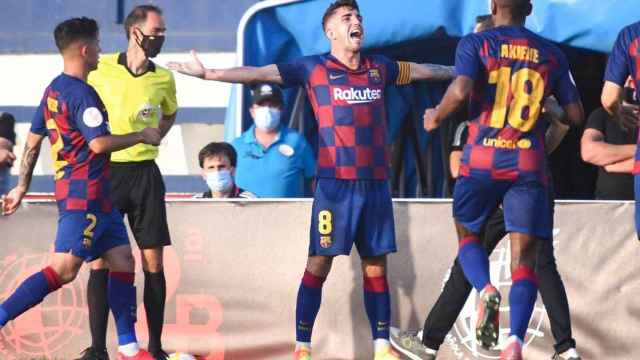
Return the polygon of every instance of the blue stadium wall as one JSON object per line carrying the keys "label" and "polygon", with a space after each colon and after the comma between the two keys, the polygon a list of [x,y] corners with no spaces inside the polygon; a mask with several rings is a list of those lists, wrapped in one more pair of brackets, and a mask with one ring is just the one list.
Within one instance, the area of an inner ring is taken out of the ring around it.
{"label": "blue stadium wall", "polygon": [[51,53],[56,52],[51,33],[56,24],[69,17],[80,16],[92,17],[100,22],[103,52],[116,51],[126,45],[121,23],[124,17],[133,7],[140,4],[149,3],[159,6],[165,11],[165,18],[169,32],[164,51],[171,52],[180,52],[194,48],[204,52],[235,52],[236,29],[242,14],[257,0],[167,0],[147,1],[113,0],[2,0],[2,9],[0,13],[0,54]]}
{"label": "blue stadium wall", "polygon": [[[3,81],[0,99],[0,111],[13,112],[18,122],[18,141],[15,151],[20,156],[30,120],[45,86],[61,69],[52,34],[55,25],[70,17],[85,16],[95,18],[101,26],[101,45],[103,53],[121,52],[127,45],[122,23],[124,18],[133,7],[140,4],[150,3],[163,8],[168,32],[162,55],[155,60],[160,64],[173,59],[188,60],[188,50],[197,49],[206,65],[225,67],[235,64],[236,34],[239,21],[247,9],[258,1],[254,0],[162,0],[156,1],[108,0],[3,0],[0,15],[0,77]],[[158,162],[165,176],[168,192],[195,192],[204,190],[204,183],[198,176],[199,168],[195,160],[198,151],[206,142],[222,140],[222,131],[229,90],[224,84],[208,83],[186,79],[183,75],[177,75],[179,109],[176,129],[169,134]],[[31,190],[35,192],[53,192],[49,151],[43,149]],[[14,167],[12,174],[15,183],[18,167]]]}

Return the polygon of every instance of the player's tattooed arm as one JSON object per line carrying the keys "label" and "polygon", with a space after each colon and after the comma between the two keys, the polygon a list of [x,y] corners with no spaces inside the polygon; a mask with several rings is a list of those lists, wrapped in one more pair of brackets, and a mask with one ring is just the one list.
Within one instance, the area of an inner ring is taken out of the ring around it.
{"label": "player's tattooed arm", "polygon": [[28,189],[32,179],[34,169],[40,152],[43,136],[30,132],[27,137],[25,146],[21,161],[20,168],[19,178],[17,186],[10,191],[7,195],[2,198],[2,215],[8,216],[14,213],[18,208]]}
{"label": "player's tattooed arm", "polygon": [[410,75],[411,81],[423,80],[428,81],[444,81],[453,79],[455,76],[455,68],[451,66],[446,66],[444,65],[425,63],[426,64],[410,63]]}
{"label": "player's tattooed arm", "polygon": [[276,65],[268,65],[260,67],[237,67],[226,69],[206,69],[195,52],[191,51],[192,60],[188,62],[169,62],[166,66],[170,69],[186,75],[200,78],[206,80],[211,80],[232,83],[237,83],[250,84],[260,82],[266,82],[282,84],[282,78]]}
{"label": "player's tattooed arm", "polygon": [[17,187],[26,192],[30,185],[35,167],[39,156],[42,143],[44,136],[29,132],[27,138],[22,156],[19,173],[19,177]]}

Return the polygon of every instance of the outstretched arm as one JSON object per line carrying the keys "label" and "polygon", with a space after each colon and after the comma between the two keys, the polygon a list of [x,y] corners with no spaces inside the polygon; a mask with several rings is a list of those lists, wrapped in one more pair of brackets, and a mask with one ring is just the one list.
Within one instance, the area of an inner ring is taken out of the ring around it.
{"label": "outstretched arm", "polygon": [[411,81],[417,81],[421,80],[428,81],[444,81],[453,79],[455,76],[455,68],[452,66],[448,66],[436,64],[421,64],[409,62],[410,70]]}
{"label": "outstretched arm", "polygon": [[249,84],[259,82],[265,82],[281,84],[283,83],[280,73],[276,65],[273,64],[260,67],[237,67],[226,69],[206,69],[197,56],[196,52],[191,50],[192,60],[189,62],[169,62],[166,66],[170,69],[186,75],[200,78],[206,80],[211,80],[232,83],[238,83]]}
{"label": "outstretched arm", "polygon": [[29,188],[32,178],[34,169],[38,159],[42,142],[44,138],[44,136],[30,132],[27,137],[21,161],[19,175],[18,183],[15,188],[10,191],[4,199],[3,204],[3,215],[11,215],[16,211]]}

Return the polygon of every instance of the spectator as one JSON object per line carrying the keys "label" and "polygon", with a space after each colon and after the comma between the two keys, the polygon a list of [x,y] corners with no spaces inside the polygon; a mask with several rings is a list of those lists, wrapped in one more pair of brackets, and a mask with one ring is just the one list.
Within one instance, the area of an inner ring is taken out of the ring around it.
{"label": "spectator", "polygon": [[[633,167],[638,131],[637,126],[623,122],[620,116],[611,116],[604,108],[600,108],[591,113],[581,140],[581,153],[583,160],[594,165],[598,166],[598,173],[595,192],[595,198],[599,200],[634,200],[634,179],[630,172]],[[623,103],[624,108],[633,110],[638,105],[635,99],[635,90],[633,86],[633,82],[630,78],[625,86],[625,97]]]}
{"label": "spectator", "polygon": [[281,123],[281,116],[283,105],[283,99],[281,89],[274,85],[262,83],[254,87],[250,112],[255,124],[232,143],[238,154],[238,163],[236,177],[238,186],[248,190],[260,197],[302,197],[310,194],[312,180],[315,174],[315,162],[312,150],[303,136]]}
{"label": "spectator", "polygon": [[208,186],[209,190],[203,193],[196,195],[195,198],[256,198],[253,194],[237,187],[234,182],[235,173],[237,162],[237,155],[235,149],[230,144],[223,142],[212,142],[201,149],[198,156],[199,164],[202,170],[202,176]]}
{"label": "spectator", "polygon": [[15,126],[15,118],[9,113],[0,112],[0,195],[5,194],[8,190],[10,174],[10,169],[16,157],[12,151],[15,144],[15,140],[16,136],[14,128]]}

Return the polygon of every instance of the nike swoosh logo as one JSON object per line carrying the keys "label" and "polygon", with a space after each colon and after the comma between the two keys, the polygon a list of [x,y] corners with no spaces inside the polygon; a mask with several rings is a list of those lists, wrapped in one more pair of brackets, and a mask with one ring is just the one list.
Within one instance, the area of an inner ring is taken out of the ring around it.
{"label": "nike swoosh logo", "polygon": [[341,78],[345,76],[344,74],[340,75],[329,75],[330,80],[335,80]]}

